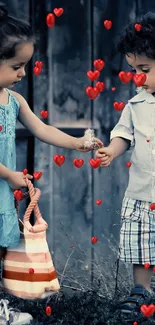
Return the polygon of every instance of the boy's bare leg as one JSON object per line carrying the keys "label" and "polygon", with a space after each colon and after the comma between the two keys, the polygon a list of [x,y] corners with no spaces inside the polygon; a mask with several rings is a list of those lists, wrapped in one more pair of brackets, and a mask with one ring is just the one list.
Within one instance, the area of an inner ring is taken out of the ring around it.
{"label": "boy's bare leg", "polygon": [[151,291],[150,287],[152,274],[153,270],[153,267],[155,266],[150,266],[149,269],[145,269],[144,266],[144,265],[133,264],[133,274],[134,284],[137,285],[135,284],[140,284],[144,286],[146,290]]}

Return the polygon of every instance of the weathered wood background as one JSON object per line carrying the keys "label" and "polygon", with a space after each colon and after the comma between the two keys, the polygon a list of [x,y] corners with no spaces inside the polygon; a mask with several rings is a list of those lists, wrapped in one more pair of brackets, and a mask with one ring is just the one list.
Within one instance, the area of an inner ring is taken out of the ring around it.
{"label": "weathered wood background", "polygon": [[[118,71],[123,70],[129,70],[123,56],[114,52],[114,42],[124,26],[131,19],[142,13],[155,9],[155,0],[52,0],[5,0],[10,12],[18,17],[32,21],[35,31],[39,36],[38,47],[27,69],[27,76],[16,88],[27,100],[31,108],[39,118],[41,109],[49,109],[49,118],[45,123],[51,124],[74,136],[82,136],[86,127],[95,127],[96,135],[103,140],[104,144],[108,145],[110,132],[119,119],[121,113],[113,109],[113,101],[127,101],[134,93],[134,85],[123,85],[118,78]],[[125,164],[130,158],[130,151],[114,161],[109,168],[100,168],[93,171],[88,162],[92,153],[86,154],[47,145],[32,137],[21,125],[17,123],[17,171],[27,167],[30,173],[34,171],[43,171],[43,177],[35,185],[41,189],[42,194],[39,204],[43,216],[47,221],[49,225],[47,236],[50,249],[60,278],[63,286],[71,286],[81,289],[91,288],[92,284],[99,284],[100,293],[108,292],[113,295],[115,286],[116,264],[119,239],[121,203],[128,180],[128,170]],[[93,60],[101,57],[106,62],[105,67],[102,71],[99,80],[105,82],[106,88],[98,98],[92,101],[85,95],[85,88],[92,83],[87,78],[86,72],[93,67]],[[50,29],[46,26],[46,15],[56,7],[64,7],[64,13],[61,17],[57,18],[55,27]],[[132,279],[131,267],[120,262],[120,284],[123,278],[130,283]],[[53,163],[53,157],[56,153],[65,155],[66,159],[64,166],[58,167]],[[35,60],[41,60],[44,64],[42,73],[38,76],[33,75],[33,68]],[[85,165],[80,169],[76,169],[71,161],[76,157],[85,159]],[[108,32],[102,24],[105,19],[113,20],[113,27]],[[94,234],[99,239],[97,245],[92,245],[91,238]],[[102,199],[103,203],[99,207],[95,203],[95,199]],[[25,206],[23,202],[21,209],[21,216],[24,212]],[[113,86],[117,89],[115,93],[110,90]]]}

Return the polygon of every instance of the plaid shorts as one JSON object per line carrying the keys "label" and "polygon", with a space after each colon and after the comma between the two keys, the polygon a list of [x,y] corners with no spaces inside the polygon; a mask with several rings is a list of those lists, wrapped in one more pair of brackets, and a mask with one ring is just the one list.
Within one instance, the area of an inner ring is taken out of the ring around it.
{"label": "plaid shorts", "polygon": [[153,202],[148,202],[124,197],[122,204],[121,213],[121,221],[120,240],[118,258],[123,261],[128,263],[137,264],[141,264],[150,263],[150,265],[155,265],[155,211],[151,211],[149,206]]}

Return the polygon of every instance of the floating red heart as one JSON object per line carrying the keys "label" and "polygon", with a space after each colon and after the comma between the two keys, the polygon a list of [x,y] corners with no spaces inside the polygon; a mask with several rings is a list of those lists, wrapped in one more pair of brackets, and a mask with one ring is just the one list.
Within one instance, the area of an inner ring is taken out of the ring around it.
{"label": "floating red heart", "polygon": [[137,32],[141,31],[142,27],[142,25],[140,24],[135,24],[134,26],[136,31],[139,31]]}
{"label": "floating red heart", "polygon": [[55,18],[54,14],[50,13],[49,13],[46,18],[46,23],[49,28],[50,28],[54,27],[55,23]]}
{"label": "floating red heart", "polygon": [[140,308],[141,310],[141,311],[144,315],[145,316],[149,318],[151,316],[152,316],[155,311],[155,306],[152,304],[148,305],[148,306],[144,304],[143,305],[142,304]]}
{"label": "floating red heart", "polygon": [[123,102],[114,102],[113,104],[114,108],[118,111],[120,111],[125,107],[125,103]]}
{"label": "floating red heart", "polygon": [[96,80],[99,76],[100,74],[101,73],[97,70],[93,71],[89,70],[87,73],[88,78],[92,81]]}
{"label": "floating red heart", "polygon": [[144,73],[140,73],[142,74],[135,74],[134,73],[133,80],[137,87],[143,86],[146,80],[146,74]]}
{"label": "floating red heart", "polygon": [[130,162],[126,162],[126,165],[129,169],[131,167],[132,163]]}
{"label": "floating red heart", "polygon": [[151,203],[150,205],[150,209],[153,210],[155,210],[155,203]]}
{"label": "floating red heart", "polygon": [[145,269],[149,269],[150,265],[150,263],[145,263],[144,266]]}
{"label": "floating red heart", "polygon": [[96,204],[99,205],[103,204],[102,203],[102,200],[96,200]]}
{"label": "floating red heart", "polygon": [[83,159],[79,159],[75,158],[74,160],[73,158],[73,164],[76,166],[74,167],[81,168],[84,163],[84,160]]}
{"label": "floating red heart", "polygon": [[42,172],[38,171],[39,172],[35,172],[34,171],[33,176],[35,180],[39,180],[41,178],[42,174]]}
{"label": "floating red heart", "polygon": [[2,130],[2,125],[0,125],[0,133]]}
{"label": "floating red heart", "polygon": [[35,75],[39,75],[41,73],[41,69],[40,68],[35,66],[33,69],[33,71]]}
{"label": "floating red heart", "polygon": [[49,306],[47,306],[46,309],[46,315],[49,316],[52,314],[52,308]]}
{"label": "floating red heart", "polygon": [[65,156],[61,155],[55,154],[53,158],[54,162],[59,166],[63,165],[63,164],[65,160]]}
{"label": "floating red heart", "polygon": [[110,30],[112,26],[112,21],[110,20],[105,20],[104,23],[104,27],[108,30]]}
{"label": "floating red heart", "polygon": [[42,117],[43,119],[44,117],[44,119],[48,117],[48,111],[46,110],[42,110],[41,109],[40,114]]}
{"label": "floating red heart", "polygon": [[113,87],[111,88],[113,92],[116,91],[116,87]]}
{"label": "floating red heart", "polygon": [[95,86],[94,88],[90,86],[89,85],[86,89],[86,93],[89,98],[93,100],[98,96],[99,92],[99,91]]}
{"label": "floating red heart", "polygon": [[16,199],[17,200],[21,200],[23,196],[23,194],[21,190],[15,190],[14,192],[14,196]]}
{"label": "floating red heart", "polygon": [[136,321],[132,324],[134,325],[138,325],[138,323]]}
{"label": "floating red heart", "polygon": [[89,164],[94,168],[98,168],[101,164],[101,159],[100,158],[96,158],[96,159],[91,158],[89,161]]}
{"label": "floating red heart", "polygon": [[93,236],[91,240],[93,244],[96,244],[98,240],[98,238],[94,236],[94,238]]}
{"label": "floating red heart", "polygon": [[23,171],[23,173],[25,176],[28,172],[29,171],[25,168]]}
{"label": "floating red heart", "polygon": [[104,68],[105,64],[105,62],[103,60],[99,59],[95,60],[94,61],[94,66],[96,70],[100,71]]}
{"label": "floating red heart", "polygon": [[102,92],[104,90],[105,86],[104,82],[102,82],[98,81],[95,85],[95,87],[100,91],[98,92]]}
{"label": "floating red heart", "polygon": [[34,269],[33,268],[29,268],[29,274],[32,275],[34,274]]}
{"label": "floating red heart", "polygon": [[42,69],[43,63],[42,61],[36,61],[35,64],[35,66],[41,69]]}
{"label": "floating red heart", "polygon": [[53,11],[56,16],[59,17],[63,14],[64,10],[63,8],[54,8],[54,10]]}
{"label": "floating red heart", "polygon": [[133,76],[132,72],[130,72],[120,71],[119,73],[119,77],[122,82],[126,84],[130,82],[131,81]]}

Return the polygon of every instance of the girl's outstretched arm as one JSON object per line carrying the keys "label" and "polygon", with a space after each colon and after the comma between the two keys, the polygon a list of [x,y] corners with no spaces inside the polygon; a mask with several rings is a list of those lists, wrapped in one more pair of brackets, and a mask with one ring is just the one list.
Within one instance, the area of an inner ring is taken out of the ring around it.
{"label": "girl's outstretched arm", "polygon": [[[46,143],[60,147],[72,149],[75,149],[79,151],[83,151],[86,152],[92,150],[92,148],[86,149],[84,146],[84,137],[79,138],[73,137],[61,131],[53,126],[49,125],[47,125],[40,120],[31,110],[28,104],[24,98],[19,94],[13,91],[11,91],[16,98],[19,102],[20,104],[19,121],[36,137],[40,140]],[[96,145],[98,145],[98,147],[102,147],[103,145],[102,141],[97,138],[95,138]]]}

